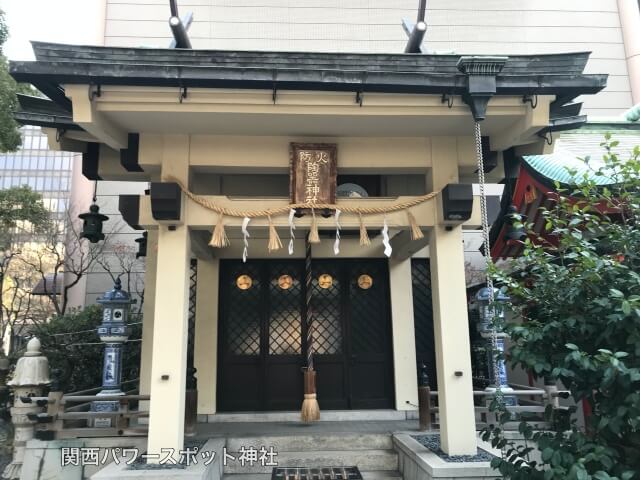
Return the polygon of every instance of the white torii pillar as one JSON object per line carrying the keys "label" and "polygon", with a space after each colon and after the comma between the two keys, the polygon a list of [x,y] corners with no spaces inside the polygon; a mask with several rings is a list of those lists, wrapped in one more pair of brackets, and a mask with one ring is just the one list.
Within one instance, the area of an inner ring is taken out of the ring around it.
{"label": "white torii pillar", "polygon": [[[170,454],[175,460],[179,460],[179,453],[184,447],[184,414],[185,402],[190,262],[190,234],[187,225],[176,225],[173,229],[161,224],[158,230],[156,280],[154,308],[153,344],[150,386],[150,406],[147,463],[158,463],[160,459]],[[189,149],[189,135],[164,135],[161,143],[155,146],[162,158],[161,177],[164,182],[173,176],[188,185]]]}
{"label": "white torii pillar", "polygon": [[[477,441],[476,437],[467,306],[462,226],[447,227],[441,224],[441,217],[430,231],[429,242],[433,307],[434,313],[434,329],[441,443],[441,449],[450,455],[468,455],[477,453]],[[446,184],[458,182],[457,137],[432,137],[433,164],[428,187],[435,191],[442,189]],[[436,208],[440,218],[442,210],[440,195]]]}

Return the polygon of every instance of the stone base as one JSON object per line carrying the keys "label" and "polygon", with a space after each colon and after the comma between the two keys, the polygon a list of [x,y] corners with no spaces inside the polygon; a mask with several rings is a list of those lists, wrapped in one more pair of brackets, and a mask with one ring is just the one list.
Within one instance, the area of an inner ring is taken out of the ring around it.
{"label": "stone base", "polygon": [[123,462],[119,464],[112,463],[95,474],[90,477],[91,480],[170,480],[174,479],[181,480],[220,480],[222,476],[223,462],[222,463],[223,448],[225,441],[224,439],[211,439],[206,442],[200,451],[209,452],[215,452],[215,459],[207,466],[205,466],[202,458],[198,456],[198,463],[184,468],[152,468],[146,469],[138,467],[134,469],[130,466]]}
{"label": "stone base", "polygon": [[[412,438],[409,434],[393,434],[394,444],[399,456],[399,468],[404,480],[427,480],[436,479],[440,480],[461,479],[471,480],[492,479],[500,477],[499,473],[491,468],[489,462],[447,462]],[[499,457],[500,453],[485,442],[478,440],[479,447]]]}
{"label": "stone base", "polygon": [[[96,472],[113,462],[113,451],[120,452],[116,455],[122,462],[122,449],[136,448],[141,452],[146,446],[146,437],[98,437],[91,438],[56,440],[50,441],[30,440],[27,444],[24,457],[24,464],[20,475],[20,480],[52,480],[56,479],[73,480],[82,480],[90,478]],[[86,463],[82,465],[68,465],[62,466],[62,448],[79,449],[93,449],[98,448],[99,461],[97,465]],[[105,449],[109,450],[108,455],[105,455]]]}
{"label": "stone base", "polygon": [[[115,413],[119,411],[120,407],[120,401],[94,401],[91,405],[91,411],[94,412]],[[111,416],[106,416],[104,417],[95,417],[90,420],[90,425],[95,428],[109,428],[114,426],[114,418]]]}
{"label": "stone base", "polygon": [[75,439],[68,440],[58,440],[50,441],[30,440],[27,444],[21,473],[20,480],[45,480],[52,479],[79,480],[83,480],[83,469],[81,465],[68,465],[62,466],[62,448],[77,449],[84,447],[84,441]]}

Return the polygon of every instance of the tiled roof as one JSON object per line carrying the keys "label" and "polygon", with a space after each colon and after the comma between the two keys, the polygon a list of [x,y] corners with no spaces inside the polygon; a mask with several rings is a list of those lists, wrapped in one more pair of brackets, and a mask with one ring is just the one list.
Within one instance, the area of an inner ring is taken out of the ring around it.
{"label": "tiled roof", "polygon": [[[133,48],[67,45],[34,42],[35,62],[11,61],[10,72],[16,80],[31,83],[66,110],[71,110],[71,105],[64,93],[64,84],[78,84],[263,89],[313,90],[462,95],[468,94],[468,76],[457,68],[460,60],[467,57],[459,55],[274,52]],[[496,77],[496,95],[555,95],[557,99],[551,110],[558,110],[579,95],[596,93],[606,86],[607,75],[583,73],[590,53],[575,53],[540,55],[521,55],[504,57],[504,66]]]}

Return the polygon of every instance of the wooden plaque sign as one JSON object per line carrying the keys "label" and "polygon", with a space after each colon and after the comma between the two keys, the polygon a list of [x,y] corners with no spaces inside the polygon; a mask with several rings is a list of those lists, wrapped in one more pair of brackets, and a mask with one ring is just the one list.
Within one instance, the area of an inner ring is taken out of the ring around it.
{"label": "wooden plaque sign", "polygon": [[298,203],[335,204],[337,176],[337,144],[312,144],[290,143],[290,203]]}

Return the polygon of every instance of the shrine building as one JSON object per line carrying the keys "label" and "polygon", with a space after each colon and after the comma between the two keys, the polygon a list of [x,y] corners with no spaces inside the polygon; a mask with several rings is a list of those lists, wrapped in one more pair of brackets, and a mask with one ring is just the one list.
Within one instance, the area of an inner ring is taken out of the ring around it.
{"label": "shrine building", "polygon": [[196,368],[198,419],[203,422],[225,413],[299,411],[306,392],[303,369],[312,365],[320,413],[350,410],[365,418],[368,410],[414,413],[418,402],[418,364],[425,362],[432,389],[437,390],[442,450],[451,455],[474,454],[477,446],[463,249],[463,231],[480,229],[482,211],[477,189],[479,167],[490,182],[504,178],[504,159],[549,153],[548,135],[584,123],[576,97],[595,94],[606,86],[607,75],[584,73],[589,53],[493,56],[414,54],[269,52],[82,46],[34,42],[35,61],[12,61],[9,72],[17,81],[31,83],[50,99],[22,98],[21,121],[45,127],[52,147],[83,153],[82,173],[90,180],[128,180],[149,185],[145,195],[121,195],[118,206],[129,225],[147,233],[145,291],[140,392],[149,395],[148,452],[184,446],[185,391]]}

